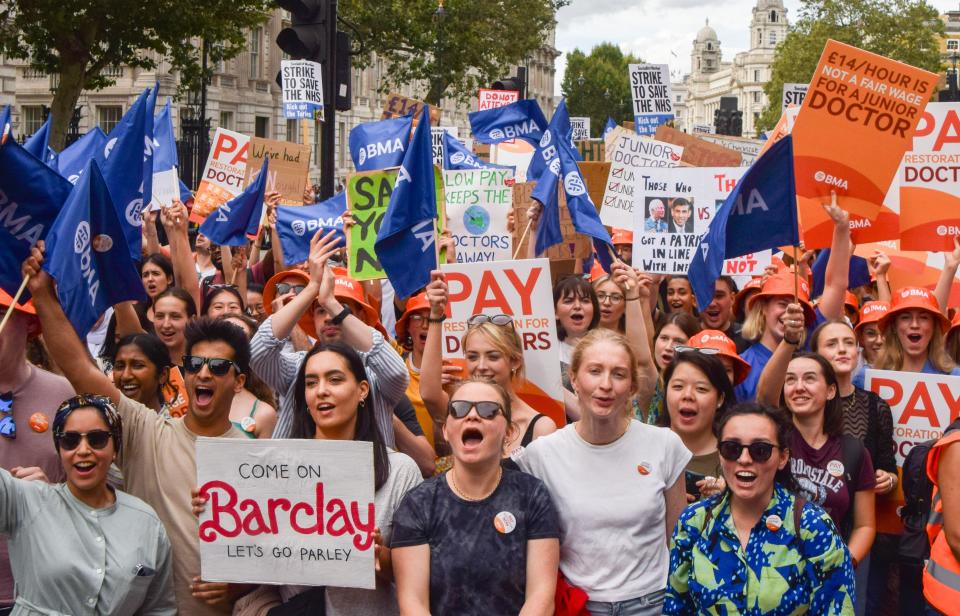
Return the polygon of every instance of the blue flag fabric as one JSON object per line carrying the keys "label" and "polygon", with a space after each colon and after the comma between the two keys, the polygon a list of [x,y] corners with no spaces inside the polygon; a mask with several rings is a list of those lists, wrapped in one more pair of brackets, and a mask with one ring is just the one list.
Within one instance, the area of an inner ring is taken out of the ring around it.
{"label": "blue flag fabric", "polygon": [[399,166],[403,163],[412,125],[412,116],[402,117],[364,123],[353,128],[350,133],[349,140],[350,153],[357,171],[367,171]]}
{"label": "blue flag fabric", "polygon": [[0,113],[0,134],[4,134],[8,132],[10,123],[11,113],[10,105],[6,105]]}
{"label": "blue flag fabric", "polygon": [[193,199],[193,195],[189,188],[178,178],[179,187],[180,195],[180,199],[182,203],[186,204]]}
{"label": "blue flag fabric", "polygon": [[535,250],[538,255],[551,246],[562,242],[562,234],[559,222],[558,183],[561,176],[561,167],[559,157],[559,150],[568,140],[561,137],[572,133],[565,101],[561,101],[536,147],[527,172],[527,180],[538,182],[532,193],[532,198],[542,204],[543,208],[536,232]]}
{"label": "blue flag fabric", "polygon": [[[21,264],[29,256],[31,248],[39,240],[46,238],[53,223],[71,191],[71,184],[28,152],[13,137],[8,137],[0,149],[0,287],[13,297],[21,283]],[[29,297],[29,292],[25,290],[20,303],[25,303]]]}
{"label": "blue flag fabric", "polygon": [[443,142],[444,160],[443,169],[448,170],[496,169],[504,169],[509,170],[515,175],[516,168],[514,166],[500,165],[483,161],[476,158],[473,155],[459,140],[453,137],[449,131],[444,131],[443,136]]}
{"label": "blue flag fabric", "polygon": [[256,176],[241,193],[212,212],[199,227],[199,232],[205,235],[213,244],[231,246],[245,246],[248,242],[248,236],[254,237],[257,233],[262,212],[269,164],[269,159],[265,157],[261,169]]}
{"label": "blue flag fabric", "polygon": [[142,183],[140,190],[144,207],[148,206],[152,200],[153,193],[152,186],[154,167],[153,169],[154,145],[154,113],[159,87],[159,80],[149,92],[146,101],[146,109],[144,122],[142,174]]}
{"label": "blue flag fabric", "polygon": [[178,167],[178,156],[171,114],[171,101],[168,99],[164,107],[155,117],[153,123],[153,141],[152,172],[155,173],[169,170]]}
{"label": "blue flag fabric", "polygon": [[44,268],[57,282],[57,293],[67,317],[82,340],[98,318],[111,306],[122,301],[147,299],[140,277],[134,262],[128,258],[122,224],[112,203],[107,186],[97,163],[91,159],[53,224],[48,235]]}
{"label": "blue flag fabric", "polygon": [[276,208],[277,219],[276,228],[281,244],[285,265],[290,266],[306,261],[309,255],[310,241],[317,231],[321,231],[324,235],[333,229],[344,246],[346,241],[343,232],[343,222],[341,217],[346,209],[346,192],[340,192],[325,201],[310,206],[280,206]]}
{"label": "blue flag fabric", "polygon": [[152,111],[148,112],[147,105],[150,91],[146,89],[124,115],[108,136],[108,141],[102,152],[103,160],[97,160],[123,227],[130,258],[137,262],[141,257],[142,232],[141,234],[143,202],[145,141],[148,114],[152,118]]}
{"label": "blue flag fabric", "polygon": [[573,144],[572,135],[572,129],[565,100],[562,100],[557,107],[543,136],[536,145],[536,150],[529,165],[526,176],[529,181],[537,181],[544,172],[552,159],[556,156],[556,149],[560,147],[561,142],[568,145],[576,161],[581,158]]}
{"label": "blue flag fabric", "polygon": [[39,130],[26,140],[23,147],[30,153],[37,158],[55,169],[57,168],[57,154],[53,149],[49,147],[49,133],[52,119],[52,115],[48,115],[46,120]]}
{"label": "blue flag fabric", "polygon": [[749,168],[716,213],[690,262],[688,276],[700,306],[706,306],[712,301],[716,279],[720,276],[724,260],[784,245],[798,245],[799,239],[793,159],[792,138],[788,135],[773,146]]}
{"label": "blue flag fabric", "polygon": [[411,142],[398,173],[397,179],[375,243],[375,251],[399,298],[411,296],[429,282],[430,272],[438,266],[435,254],[435,221],[437,214],[436,192],[429,117],[424,106]]}
{"label": "blue flag fabric", "polygon": [[617,126],[616,122],[614,121],[612,117],[608,117],[607,121],[602,134],[602,138],[606,138],[609,133]]}
{"label": "blue flag fabric", "polygon": [[102,160],[102,152],[108,140],[106,135],[99,127],[96,126],[60,153],[58,159],[58,170],[61,175],[73,184],[79,179],[88,161],[98,157]]}
{"label": "blue flag fabric", "polygon": [[600,220],[597,209],[589,195],[584,181],[574,156],[574,150],[565,143],[561,143],[559,150],[560,167],[567,206],[573,225],[577,233],[591,237],[593,242],[597,257],[605,271],[609,272],[613,261],[613,250],[611,237]]}
{"label": "blue flag fabric", "polygon": [[[867,259],[852,254],[849,261],[848,288],[850,290],[870,283],[870,274]],[[824,249],[818,255],[811,267],[813,282],[811,292],[811,297],[817,297],[823,294],[827,265],[831,251],[830,249]]]}
{"label": "blue flag fabric", "polygon": [[535,100],[529,99],[517,101],[505,106],[469,113],[469,120],[474,139],[480,143],[494,144],[513,139],[521,139],[536,146],[548,124],[539,104]]}

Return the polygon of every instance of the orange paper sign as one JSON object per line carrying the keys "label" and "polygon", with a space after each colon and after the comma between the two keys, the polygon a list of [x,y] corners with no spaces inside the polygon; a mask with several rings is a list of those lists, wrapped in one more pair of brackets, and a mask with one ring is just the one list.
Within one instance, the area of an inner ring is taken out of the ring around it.
{"label": "orange paper sign", "polygon": [[937,75],[833,40],[828,40],[802,106],[793,131],[798,206],[807,248],[829,247],[833,224],[820,205],[829,201],[831,192],[836,192],[839,205],[851,213],[851,226],[855,229],[870,226],[879,216],[884,198],[905,151],[911,147],[913,135],[922,112],[935,87]]}

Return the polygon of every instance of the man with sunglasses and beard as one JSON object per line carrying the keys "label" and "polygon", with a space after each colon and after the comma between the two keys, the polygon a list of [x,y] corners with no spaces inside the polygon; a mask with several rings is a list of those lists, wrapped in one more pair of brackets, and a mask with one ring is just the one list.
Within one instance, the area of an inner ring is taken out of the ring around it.
{"label": "man with sunglasses and beard", "polygon": [[[46,336],[48,351],[76,390],[109,398],[119,411],[123,425],[122,454],[118,459],[127,492],[152,506],[165,527],[173,549],[173,584],[180,613],[196,616],[222,614],[242,592],[242,587],[200,581],[200,562],[198,540],[198,522],[191,509],[189,487],[196,482],[195,443],[197,436],[245,438],[230,422],[229,415],[234,392],[243,386],[249,367],[249,348],[245,333],[237,326],[225,321],[202,318],[187,325],[183,364],[185,382],[189,397],[189,412],[182,418],[166,418],[140,403],[127,398],[87,357],[86,348],[69,322],[57,297],[53,281],[43,269],[43,244],[39,242],[21,268],[24,275],[29,277],[29,288]],[[136,318],[128,302],[114,307],[120,326]]]}

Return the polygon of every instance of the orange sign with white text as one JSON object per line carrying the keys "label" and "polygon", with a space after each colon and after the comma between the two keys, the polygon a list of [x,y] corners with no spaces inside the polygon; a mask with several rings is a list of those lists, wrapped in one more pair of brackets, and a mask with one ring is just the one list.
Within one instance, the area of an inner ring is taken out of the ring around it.
{"label": "orange sign with white text", "polygon": [[904,153],[911,147],[914,132],[938,79],[935,74],[832,40],[828,40],[793,129],[796,181],[798,207],[806,248],[828,247],[831,241],[833,223],[820,204],[829,202],[832,191],[836,193],[839,205],[850,213],[852,229],[867,228],[878,218],[886,194]]}

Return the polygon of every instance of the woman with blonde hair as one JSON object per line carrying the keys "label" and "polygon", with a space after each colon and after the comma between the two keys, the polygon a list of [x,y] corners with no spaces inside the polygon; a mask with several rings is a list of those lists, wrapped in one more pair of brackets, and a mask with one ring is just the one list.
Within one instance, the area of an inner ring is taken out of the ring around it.
{"label": "woman with blonde hair", "polygon": [[960,375],[960,370],[945,350],[945,337],[952,323],[942,313],[935,295],[924,287],[904,287],[895,292],[891,307],[879,322],[884,338],[883,346],[876,363],[876,369],[935,374]]}
{"label": "woman with blonde hair", "polygon": [[600,306],[600,317],[598,326],[622,333],[625,331],[626,319],[626,307],[627,289],[617,282],[611,274],[604,274],[594,280],[592,284]]}

